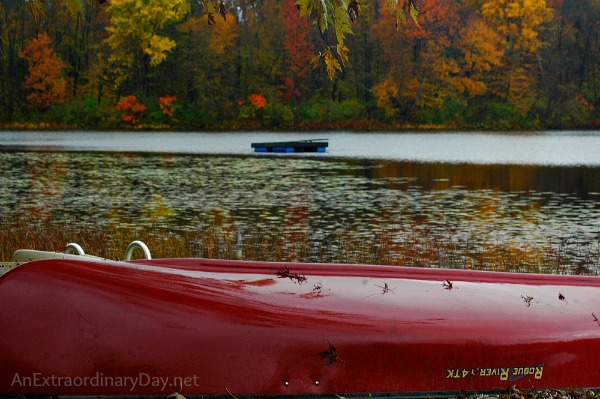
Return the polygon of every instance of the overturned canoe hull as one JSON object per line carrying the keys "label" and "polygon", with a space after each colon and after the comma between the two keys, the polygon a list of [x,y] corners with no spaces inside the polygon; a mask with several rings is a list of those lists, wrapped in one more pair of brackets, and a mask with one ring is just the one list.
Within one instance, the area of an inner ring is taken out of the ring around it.
{"label": "overturned canoe hull", "polygon": [[270,396],[378,394],[413,396],[502,389],[590,388],[600,387],[600,282],[596,277],[549,276],[376,266],[296,264],[190,259],[173,259],[120,262],[89,260],[56,259],[28,262],[0,277],[0,393],[17,394],[83,395],[167,395],[175,391],[187,396],[235,395]]}

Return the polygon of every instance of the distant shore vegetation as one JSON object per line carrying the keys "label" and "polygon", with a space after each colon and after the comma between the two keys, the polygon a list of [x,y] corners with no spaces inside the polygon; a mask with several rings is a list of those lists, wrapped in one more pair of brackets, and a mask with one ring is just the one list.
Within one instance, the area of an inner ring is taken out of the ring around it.
{"label": "distant shore vegetation", "polygon": [[112,0],[74,12],[61,1],[35,2],[40,8],[32,15],[25,0],[7,0],[0,3],[0,129],[179,129],[184,130],[317,129],[395,130],[408,129],[600,129],[600,7],[597,1],[567,2],[560,0],[430,0],[410,3],[419,8],[418,25],[409,18],[407,22],[385,11],[386,0],[353,1],[343,47],[334,48],[335,38],[322,33],[294,0],[250,2],[231,0],[221,2],[218,15],[194,5],[183,13],[178,0]]}

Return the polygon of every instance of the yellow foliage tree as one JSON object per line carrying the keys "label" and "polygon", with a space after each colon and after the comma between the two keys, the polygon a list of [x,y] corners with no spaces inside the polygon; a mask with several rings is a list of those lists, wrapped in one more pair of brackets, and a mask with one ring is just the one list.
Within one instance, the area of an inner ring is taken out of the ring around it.
{"label": "yellow foliage tree", "polygon": [[397,107],[394,106],[394,101],[398,94],[398,88],[397,84],[392,76],[388,76],[384,81],[374,86],[373,90],[373,94],[376,100],[377,107],[383,110],[387,119],[396,115],[398,111]]}
{"label": "yellow foliage tree", "polygon": [[538,60],[538,50],[542,47],[543,42],[539,35],[545,24],[553,19],[553,11],[548,5],[546,0],[485,0],[480,9],[480,13],[484,19],[497,33],[497,38],[504,51],[504,71],[496,86],[496,93],[525,114],[535,95],[535,70]]}
{"label": "yellow foliage tree", "polygon": [[476,96],[485,94],[488,90],[489,83],[492,76],[496,76],[496,71],[503,66],[504,48],[501,44],[500,35],[483,20],[479,17],[473,17],[468,22],[461,30],[458,42],[458,47],[462,53],[462,68],[464,72],[462,78],[457,81],[457,86],[461,92],[468,92],[470,96]]}
{"label": "yellow foliage tree", "polygon": [[222,23],[216,24],[211,28],[211,33],[208,49],[215,53],[217,55],[222,55],[228,50],[235,47],[236,41],[239,35],[237,27],[237,21],[232,17],[230,18],[226,18]]}
{"label": "yellow foliage tree", "polygon": [[[155,0],[151,1],[137,0],[111,0],[108,10],[111,24],[107,28],[109,35],[106,42],[112,50],[109,61],[113,65],[113,69],[117,69],[122,80],[134,68],[139,68],[147,63],[151,67],[157,66],[165,60],[170,52],[176,45],[175,41],[161,33],[165,27],[184,18],[185,12],[179,8],[180,0]],[[117,78],[116,84],[121,83]]]}
{"label": "yellow foliage tree", "polygon": [[515,49],[530,53],[533,53],[541,47],[542,42],[538,34],[539,30],[543,24],[551,20],[553,16],[553,11],[547,4],[546,0],[488,0],[481,6],[481,14],[497,31],[500,35],[502,43]]}

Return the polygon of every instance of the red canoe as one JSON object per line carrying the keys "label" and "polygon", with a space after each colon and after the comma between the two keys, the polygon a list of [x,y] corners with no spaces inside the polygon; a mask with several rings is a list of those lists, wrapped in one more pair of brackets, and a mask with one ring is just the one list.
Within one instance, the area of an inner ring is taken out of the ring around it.
{"label": "red canoe", "polygon": [[65,259],[38,260],[22,264],[0,277],[0,394],[91,395],[168,395],[176,391],[186,396],[346,396],[350,395],[399,396],[454,395],[458,393],[504,389],[600,388],[600,278],[592,277],[520,274],[377,266],[257,262],[196,259],[170,259],[115,262],[72,255]]}

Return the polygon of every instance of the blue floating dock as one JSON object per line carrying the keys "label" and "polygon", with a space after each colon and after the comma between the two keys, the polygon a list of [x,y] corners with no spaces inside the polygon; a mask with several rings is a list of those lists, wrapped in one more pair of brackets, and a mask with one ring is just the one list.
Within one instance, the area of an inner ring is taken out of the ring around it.
{"label": "blue floating dock", "polygon": [[305,153],[309,152],[318,153],[325,153],[328,146],[328,139],[314,139],[312,140],[306,140],[282,142],[251,143],[251,147],[254,148],[255,152],[262,153]]}

